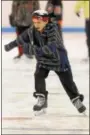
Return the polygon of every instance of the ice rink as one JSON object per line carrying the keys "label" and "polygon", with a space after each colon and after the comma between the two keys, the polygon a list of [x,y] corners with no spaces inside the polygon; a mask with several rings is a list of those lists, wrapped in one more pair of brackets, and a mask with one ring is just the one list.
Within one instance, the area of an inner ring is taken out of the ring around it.
{"label": "ice rink", "polygon": [[89,62],[84,62],[83,59],[87,57],[87,49],[85,39],[85,35],[83,34],[64,34],[65,45],[68,51],[68,53],[70,60],[75,81],[80,92],[84,94],[85,96],[84,104],[86,105],[87,109],[87,116],[82,115],[84,114],[79,114],[76,109],[72,104],[65,92],[58,78],[55,74],[54,72],[50,72],[49,76],[46,81],[47,83],[47,89],[49,92],[47,113],[44,115],[39,116],[35,117],[32,109],[34,104],[37,102],[32,95],[33,95],[34,89],[34,76],[35,66],[36,62],[35,59],[29,59],[24,56],[19,60],[13,60],[14,56],[16,56],[18,52],[17,53],[17,48],[8,53],[4,51],[4,45],[8,43],[14,39],[15,35],[13,33],[12,35],[8,34],[3,34],[2,37],[2,133],[5,134],[59,134],[89,134],[89,80]]}

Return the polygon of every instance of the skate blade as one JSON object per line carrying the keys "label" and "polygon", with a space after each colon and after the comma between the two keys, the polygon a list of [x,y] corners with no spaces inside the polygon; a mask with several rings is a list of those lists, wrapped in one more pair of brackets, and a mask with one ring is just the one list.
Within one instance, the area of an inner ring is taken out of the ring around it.
{"label": "skate blade", "polygon": [[88,116],[85,110],[82,114],[86,117]]}
{"label": "skate blade", "polygon": [[15,64],[19,62],[21,58],[19,59],[15,59],[14,57],[13,61]]}
{"label": "skate blade", "polygon": [[39,116],[45,114],[46,114],[46,109],[43,109],[39,111],[35,111],[34,115],[35,113],[35,116]]}

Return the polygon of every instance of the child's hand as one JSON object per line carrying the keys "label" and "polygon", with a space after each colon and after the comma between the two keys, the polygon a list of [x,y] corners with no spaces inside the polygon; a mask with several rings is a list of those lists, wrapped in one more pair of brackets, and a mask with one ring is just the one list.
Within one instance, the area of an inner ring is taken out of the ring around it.
{"label": "child's hand", "polygon": [[4,47],[5,51],[9,51],[18,46],[17,45],[16,40],[15,39],[14,41],[10,42],[10,43],[5,45]]}
{"label": "child's hand", "polygon": [[9,44],[8,44],[4,46],[4,50],[8,52],[9,51],[11,50]]}
{"label": "child's hand", "polygon": [[77,12],[76,14],[79,18],[80,16],[80,12]]}

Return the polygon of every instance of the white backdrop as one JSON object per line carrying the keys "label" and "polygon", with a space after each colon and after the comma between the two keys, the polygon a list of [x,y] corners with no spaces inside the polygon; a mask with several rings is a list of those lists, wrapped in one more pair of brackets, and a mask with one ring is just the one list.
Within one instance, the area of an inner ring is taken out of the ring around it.
{"label": "white backdrop", "polygon": [[[84,27],[84,21],[83,16],[82,14],[81,18],[79,18],[75,15],[74,11],[75,1],[63,1],[64,10],[63,25],[65,27]],[[10,25],[9,24],[8,15],[9,15],[11,11],[11,7],[12,1],[2,1],[2,27],[9,27]],[[40,1],[41,9],[44,9],[46,4],[46,1]]]}

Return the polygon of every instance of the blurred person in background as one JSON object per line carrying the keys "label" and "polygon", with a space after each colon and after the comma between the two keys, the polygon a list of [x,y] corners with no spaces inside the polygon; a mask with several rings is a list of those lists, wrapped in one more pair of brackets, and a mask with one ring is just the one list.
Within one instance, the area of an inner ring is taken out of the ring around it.
{"label": "blurred person in background", "polygon": [[85,28],[87,40],[86,39],[88,50],[88,55],[90,60],[90,1],[89,0],[85,0],[83,1],[77,1],[75,5],[75,12],[78,17],[80,17],[80,10],[83,9],[83,11],[85,19]]}
{"label": "blurred person in background", "polygon": [[[24,32],[27,28],[31,27],[32,23],[31,17],[33,12],[34,11],[39,9],[40,7],[39,1],[37,0],[13,0],[12,5],[12,11],[9,17],[10,24],[11,26],[16,28],[16,32],[17,36]],[[21,57],[23,54],[23,48],[20,46],[22,45],[18,46],[18,50],[19,54],[14,58],[21,58]],[[33,51],[31,45],[29,49],[29,54],[27,56],[30,58],[34,57],[33,56]]]}
{"label": "blurred person in background", "polygon": [[63,5],[62,0],[48,0],[46,8],[46,12],[47,10],[50,16],[52,22],[53,21],[58,22],[59,25],[62,26],[63,12]]}

